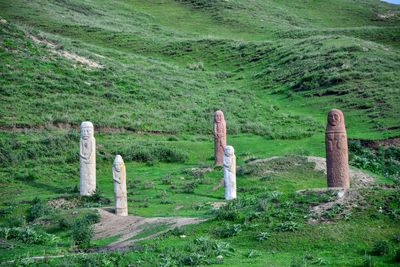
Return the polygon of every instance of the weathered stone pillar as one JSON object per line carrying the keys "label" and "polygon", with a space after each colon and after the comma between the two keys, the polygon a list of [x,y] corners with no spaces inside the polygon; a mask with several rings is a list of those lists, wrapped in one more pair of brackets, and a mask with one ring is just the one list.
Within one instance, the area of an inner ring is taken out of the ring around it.
{"label": "weathered stone pillar", "polygon": [[326,153],[327,173],[327,177],[328,187],[336,187],[349,188],[350,184],[349,177],[348,154],[348,150],[346,130],[345,126],[344,117],[342,111],[336,109],[332,109],[328,115],[328,121],[326,131]]}
{"label": "weathered stone pillar", "polygon": [[89,196],[96,192],[96,144],[94,136],[94,128],[91,122],[85,121],[87,122],[82,122],[81,127],[80,152],[80,195],[85,196]]}
{"label": "weathered stone pillar", "polygon": [[219,110],[215,112],[214,117],[214,153],[215,165],[222,165],[224,152],[224,149],[226,145],[226,125],[223,112]]}
{"label": "weathered stone pillar", "polygon": [[224,150],[223,165],[224,179],[225,195],[225,199],[228,200],[236,199],[236,157],[234,153],[234,148],[231,146],[226,146]]}
{"label": "weathered stone pillar", "polygon": [[124,162],[121,156],[118,154],[115,158],[112,170],[113,172],[114,189],[115,203],[115,214],[121,216],[127,216],[128,214],[127,196],[126,181],[126,170]]}

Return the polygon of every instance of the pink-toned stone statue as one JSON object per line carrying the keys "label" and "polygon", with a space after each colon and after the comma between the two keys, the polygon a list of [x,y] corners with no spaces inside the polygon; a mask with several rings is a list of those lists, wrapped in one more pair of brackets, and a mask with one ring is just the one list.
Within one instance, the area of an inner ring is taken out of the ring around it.
{"label": "pink-toned stone statue", "polygon": [[85,196],[89,196],[96,192],[96,144],[94,136],[94,128],[91,122],[86,121],[81,123],[81,128],[80,151],[80,195]]}
{"label": "pink-toned stone statue", "polygon": [[214,146],[214,154],[215,164],[218,165],[222,165],[223,161],[224,149],[226,145],[226,125],[223,112],[219,110],[214,113]]}
{"label": "pink-toned stone statue", "polygon": [[225,194],[225,199],[228,200],[236,199],[236,157],[234,152],[234,148],[231,146],[226,146],[224,150],[223,165],[224,180]]}
{"label": "pink-toned stone statue", "polygon": [[112,168],[114,185],[115,207],[115,214],[121,216],[127,216],[128,214],[127,196],[126,179],[126,170],[124,162],[121,156],[117,155],[114,161],[113,167]]}
{"label": "pink-toned stone statue", "polygon": [[328,115],[328,121],[326,131],[326,153],[327,173],[327,177],[328,187],[336,187],[349,188],[350,184],[349,177],[348,154],[347,138],[344,117],[342,111],[336,109],[332,109]]}

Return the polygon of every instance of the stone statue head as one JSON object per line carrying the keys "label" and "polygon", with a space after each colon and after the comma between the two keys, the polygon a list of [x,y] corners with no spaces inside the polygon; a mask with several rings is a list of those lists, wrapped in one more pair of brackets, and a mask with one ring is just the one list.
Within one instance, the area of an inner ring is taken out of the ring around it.
{"label": "stone statue head", "polygon": [[230,157],[234,155],[234,148],[231,146],[226,146],[224,149],[224,153],[226,157]]}
{"label": "stone statue head", "polygon": [[222,111],[221,110],[217,110],[214,114],[214,120],[216,123],[220,123],[220,122],[224,121],[224,115]]}
{"label": "stone statue head", "polygon": [[120,172],[124,166],[124,162],[121,156],[120,155],[116,155],[113,166],[115,171],[118,172]]}
{"label": "stone statue head", "polygon": [[92,123],[88,121],[86,121],[81,123],[81,138],[85,140],[89,139],[89,138],[93,137],[94,133],[94,128]]}
{"label": "stone statue head", "polygon": [[345,130],[344,116],[341,110],[336,109],[332,109],[328,114],[328,121],[327,128],[327,132],[344,132]]}

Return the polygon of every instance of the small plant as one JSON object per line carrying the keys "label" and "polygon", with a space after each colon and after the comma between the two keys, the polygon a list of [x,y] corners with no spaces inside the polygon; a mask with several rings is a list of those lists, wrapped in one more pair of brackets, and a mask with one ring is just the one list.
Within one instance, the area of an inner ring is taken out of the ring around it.
{"label": "small plant", "polygon": [[219,237],[224,238],[235,236],[240,232],[242,227],[241,226],[240,224],[236,224],[232,225],[227,224],[224,226],[220,227],[215,230],[215,234]]}
{"label": "small plant", "polygon": [[160,182],[164,185],[171,185],[172,183],[172,178],[170,174],[167,175],[162,178],[162,182]]}
{"label": "small plant", "polygon": [[363,261],[361,266],[366,267],[374,267],[375,265],[373,260],[371,256],[367,255],[364,255]]}
{"label": "small plant", "polygon": [[80,248],[84,249],[89,247],[90,245],[91,239],[94,233],[92,226],[89,223],[86,219],[81,219],[76,221],[72,228],[72,235],[73,243]]}
{"label": "small plant", "polygon": [[100,222],[100,214],[96,211],[94,211],[89,213],[84,216],[84,220],[85,220],[90,224],[92,224]]}
{"label": "small plant", "polygon": [[46,205],[42,203],[40,199],[36,197],[32,202],[32,204],[27,213],[27,221],[30,222],[31,222],[47,214],[49,209]]}
{"label": "small plant", "polygon": [[223,206],[216,210],[215,209],[216,219],[218,220],[236,221],[239,217],[239,212],[234,202],[230,202],[225,206]]}
{"label": "small plant", "polygon": [[194,193],[195,187],[196,189],[197,183],[195,181],[191,181],[187,183],[186,183],[183,188],[183,192],[186,193]]}
{"label": "small plant", "polygon": [[381,256],[386,255],[389,251],[390,247],[389,242],[384,240],[379,240],[381,241],[377,241],[374,243],[370,252],[371,255],[377,256]]}
{"label": "small plant", "polygon": [[154,182],[150,181],[145,181],[143,185],[143,189],[142,187],[143,190],[154,189],[155,187]]}
{"label": "small plant", "polygon": [[257,241],[258,240],[259,241],[263,241],[268,239],[271,235],[267,232],[262,232],[260,233],[256,236]]}
{"label": "small plant", "polygon": [[299,229],[299,225],[296,222],[290,221],[286,222],[282,222],[277,225],[275,229],[276,231],[287,232],[293,232]]}
{"label": "small plant", "polygon": [[258,251],[254,250],[250,250],[246,255],[247,258],[253,258],[261,256],[261,253]]}

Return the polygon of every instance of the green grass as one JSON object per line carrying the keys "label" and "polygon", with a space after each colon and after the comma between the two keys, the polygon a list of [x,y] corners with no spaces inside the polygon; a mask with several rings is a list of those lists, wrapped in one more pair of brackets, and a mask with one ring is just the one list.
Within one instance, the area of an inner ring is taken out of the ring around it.
{"label": "green grass", "polygon": [[[86,212],[85,208],[112,205],[113,191],[111,167],[115,154],[122,154],[127,168],[129,214],[143,216],[189,216],[209,218],[208,222],[183,228],[184,238],[176,231],[137,244],[127,253],[110,253],[68,257],[63,260],[66,266],[132,264],[139,266],[171,266],[185,264],[210,264],[230,266],[305,266],[323,264],[330,266],[361,266],[377,240],[389,241],[391,251],[387,255],[370,257],[377,267],[395,265],[391,260],[399,245],[393,236],[400,235],[397,179],[400,160],[395,149],[380,148],[371,150],[355,146],[350,147],[350,164],[370,171],[380,186],[361,193],[360,203],[346,215],[331,211],[332,223],[311,225],[307,223],[310,205],[326,201],[327,196],[293,194],[297,190],[326,187],[326,180],[302,156],[325,156],[324,131],[327,112],[334,107],[344,110],[348,136],[353,139],[382,139],[400,136],[399,114],[400,7],[375,0],[302,1],[298,0],[179,0],[145,1],[141,0],[97,1],[62,0],[0,1],[0,26],[0,224],[5,227],[23,222],[33,199],[38,196],[44,201],[65,198],[76,206],[69,210],[55,210],[29,225],[58,236],[56,245],[27,245],[17,240],[0,239],[0,257],[2,261],[32,255],[72,253],[69,227],[59,229],[59,216],[64,216],[72,222]],[[212,115],[216,109],[223,109],[227,122],[228,144],[235,146],[238,166],[238,201],[233,204],[237,217],[234,221],[218,221],[210,203],[223,201],[223,188],[216,188],[222,177],[221,169],[213,167]],[[97,183],[100,199],[80,199],[76,192],[79,176],[79,125],[84,119],[94,122],[97,147]],[[103,68],[93,68],[63,56],[64,50],[102,64]],[[246,164],[248,159],[287,156],[256,167]],[[93,242],[92,246],[101,247],[115,240],[111,238]],[[164,229],[157,226],[140,233],[144,237]],[[231,235],[235,225],[240,225],[240,232],[224,239],[216,233]],[[32,36],[53,43],[53,48],[33,41]],[[269,234],[266,240],[258,241],[256,237],[263,231]],[[280,231],[294,226],[295,232]],[[61,263],[55,258],[50,264],[56,265]],[[272,168],[276,171],[272,174],[265,171]]]}

